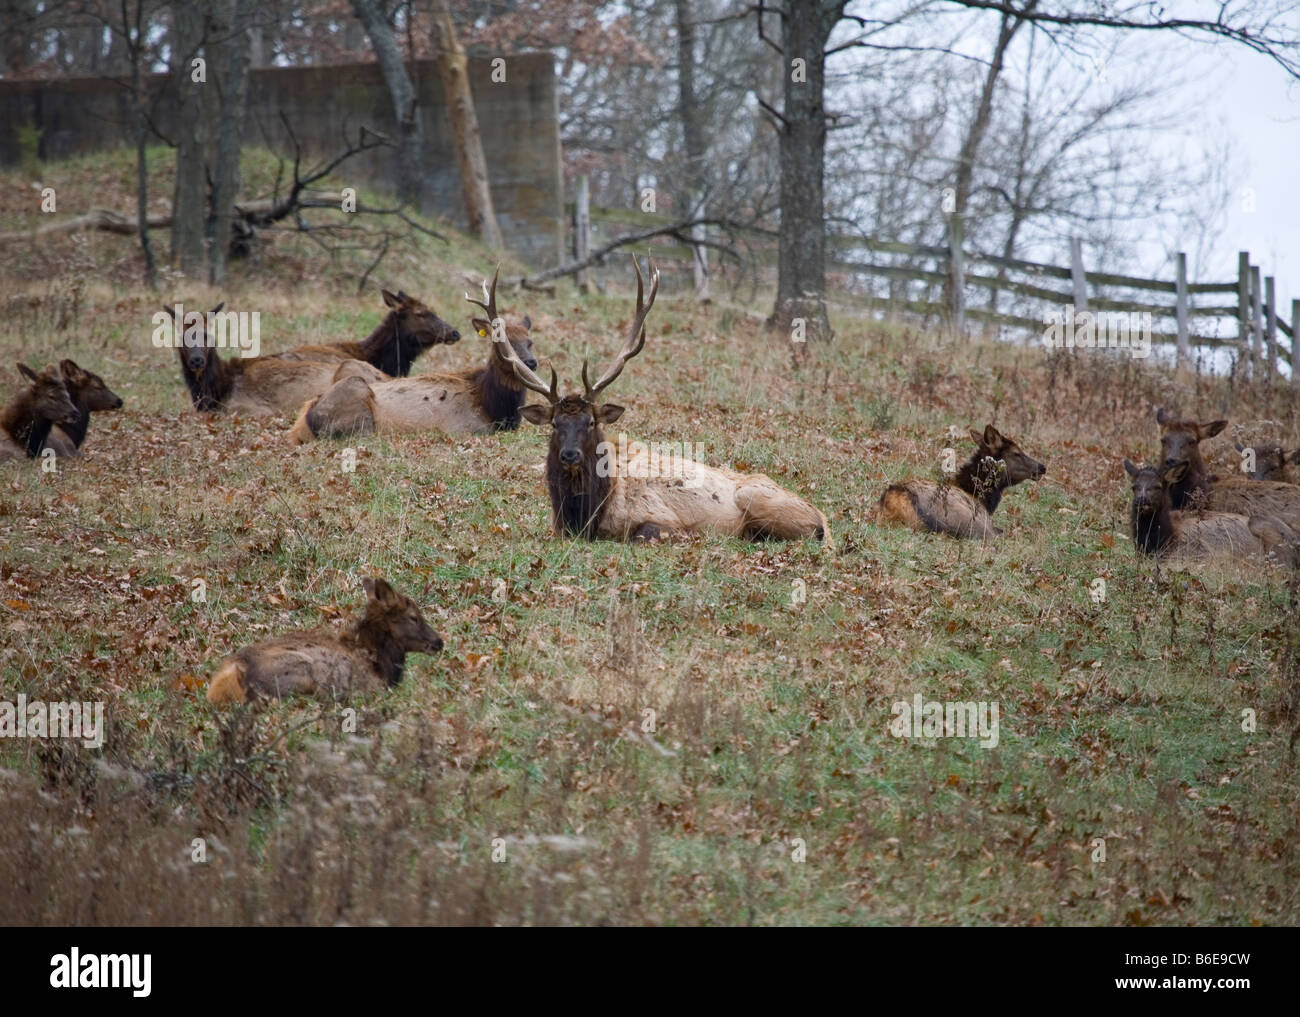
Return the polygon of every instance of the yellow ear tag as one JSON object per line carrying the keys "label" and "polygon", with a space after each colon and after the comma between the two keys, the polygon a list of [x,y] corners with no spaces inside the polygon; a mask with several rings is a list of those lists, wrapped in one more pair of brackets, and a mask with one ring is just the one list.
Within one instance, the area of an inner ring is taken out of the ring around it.
{"label": "yellow ear tag", "polygon": [[487,333],[486,330],[479,329],[478,333],[480,337],[486,337]]}

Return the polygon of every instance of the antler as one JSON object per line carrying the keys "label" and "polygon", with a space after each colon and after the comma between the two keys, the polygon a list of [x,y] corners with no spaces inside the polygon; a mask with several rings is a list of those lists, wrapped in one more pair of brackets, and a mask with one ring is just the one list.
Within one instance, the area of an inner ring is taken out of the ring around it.
{"label": "antler", "polygon": [[499,275],[499,263],[495,270],[490,290],[486,281],[483,282],[482,287],[486,302],[470,298],[466,293],[465,300],[482,308],[487,315],[490,329],[495,330],[493,326],[498,317],[495,300],[497,284]]}
{"label": "antler", "polygon": [[635,254],[633,259],[638,285],[636,311],[631,328],[620,353],[613,364],[593,386],[589,381],[587,361],[583,362],[582,377],[588,402],[592,402],[595,396],[618,377],[628,360],[640,353],[645,341],[645,320],[656,298],[660,275],[651,258],[648,263],[651,271],[651,287],[648,301],[644,299],[644,281]]}
{"label": "antler", "polygon": [[508,337],[499,333],[495,323],[498,319],[495,300],[499,271],[498,264],[490,289],[485,279],[482,289],[487,302],[476,300],[464,294],[467,301],[480,307],[487,313],[489,322],[489,335],[497,353],[503,360],[511,365],[517,378],[528,389],[543,396],[553,405],[559,402],[558,379],[553,365],[551,371],[552,378],[549,387],[529,368],[521,361]]}

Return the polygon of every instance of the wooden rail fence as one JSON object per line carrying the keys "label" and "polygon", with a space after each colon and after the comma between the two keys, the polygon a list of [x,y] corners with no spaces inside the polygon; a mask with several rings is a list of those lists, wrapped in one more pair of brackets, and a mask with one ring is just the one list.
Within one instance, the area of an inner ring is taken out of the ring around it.
{"label": "wooden rail fence", "polygon": [[[1085,269],[1081,239],[1072,240],[1069,267],[973,252],[963,247],[960,217],[951,218],[946,246],[917,245],[864,236],[829,236],[827,269],[854,301],[870,308],[939,318],[957,335],[965,335],[971,322],[1043,335],[1047,324],[1043,310],[1061,314],[1068,305],[1079,311],[1151,314],[1151,344],[1174,347],[1179,365],[1190,364],[1194,348],[1230,348],[1253,374],[1257,367],[1268,377],[1278,373],[1278,364],[1293,365],[1300,319],[1300,299],[1291,300],[1289,321],[1277,311],[1275,277],[1262,275],[1246,251],[1239,254],[1237,280],[1217,282],[1189,282],[1186,254],[1176,254],[1174,279],[1150,279]],[[585,251],[622,233],[672,221],[669,217],[631,210],[590,206],[583,200],[569,205],[574,251]],[[776,266],[776,245],[772,234],[756,230],[745,236],[751,259],[761,267]],[[666,237],[655,245],[656,259],[691,263],[692,246]],[[1300,390],[1300,371],[1290,371],[1291,383]],[[579,199],[587,194],[580,181]]]}

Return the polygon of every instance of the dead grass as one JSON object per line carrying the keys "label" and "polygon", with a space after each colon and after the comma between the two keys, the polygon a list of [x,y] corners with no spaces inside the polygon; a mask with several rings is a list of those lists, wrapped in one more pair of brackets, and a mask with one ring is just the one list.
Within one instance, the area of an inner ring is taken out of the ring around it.
{"label": "dead grass", "polygon": [[[1094,355],[1047,357],[1040,348],[979,342],[952,350],[927,333],[844,318],[835,344],[793,375],[785,348],[743,327],[732,310],[661,296],[645,353],[617,384],[627,432],[643,440],[700,442],[705,461],[767,472],[831,516],[837,548],[698,540],[650,548],[554,539],[540,476],[544,436],[535,429],[478,439],[428,435],[361,441],[356,473],[343,472],[339,443],[289,448],[283,421],[204,419],[189,410],[172,353],[149,345],[152,295],[130,283],[129,242],[99,236],[22,266],[7,261],[0,358],[39,364],[68,354],[105,377],[127,407],[93,419],[85,460],[50,474],[17,465],[0,474],[0,698],[103,700],[110,729],[103,750],[23,739],[0,742],[0,782],[11,819],[0,840],[0,920],[11,923],[931,924],[1296,924],[1298,785],[1288,750],[1298,698],[1287,576],[1259,570],[1169,571],[1135,559],[1126,537],[1127,487],[1119,462],[1156,453],[1155,405],[1232,420],[1239,436],[1297,436],[1293,402],[1281,392]],[[297,703],[219,715],[201,697],[214,663],[238,645],[290,628],[334,623],[361,603],[359,577],[377,571],[417,598],[448,643],[442,656],[412,658],[404,684],[391,696],[341,707]],[[1012,490],[997,513],[1010,536],[988,547],[873,527],[865,516],[886,482],[938,470],[948,431],[992,422],[1049,466],[1044,482]],[[230,301],[262,312],[265,349],[363,335],[381,309],[284,242],[232,282]],[[610,356],[631,307],[628,292],[583,301],[563,287],[555,298],[510,295],[508,307],[532,313],[538,353],[572,383],[584,356]],[[926,699],[999,701],[1001,744],[892,738],[890,705],[920,692]],[[459,321],[464,276],[489,268],[481,250],[435,245],[387,277]],[[106,168],[48,168],[67,195],[119,186]],[[470,337],[419,362],[422,370],[467,365],[487,355]],[[1106,580],[1105,604],[1088,596],[1094,579]],[[1257,731],[1242,731],[1242,710],[1256,711]],[[185,301],[214,295],[178,285]],[[24,220],[0,205],[0,225]]]}

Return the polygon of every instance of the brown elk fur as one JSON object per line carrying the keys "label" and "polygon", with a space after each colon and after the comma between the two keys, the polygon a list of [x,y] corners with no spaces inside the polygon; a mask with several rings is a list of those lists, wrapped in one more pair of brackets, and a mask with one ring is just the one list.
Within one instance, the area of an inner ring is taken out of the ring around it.
{"label": "brown elk fur", "polygon": [[1200,450],[1200,442],[1221,432],[1227,425],[1226,419],[1204,424],[1191,420],[1174,418],[1161,409],[1157,413],[1157,420],[1162,426],[1162,469],[1167,472],[1180,465],[1186,466],[1169,490],[1170,508],[1174,510],[1200,509],[1241,514],[1248,517],[1263,516],[1274,517],[1300,529],[1300,487],[1279,481],[1253,480],[1239,473],[1212,481]]}
{"label": "brown elk fur", "polygon": [[[1287,483],[1295,483],[1295,475],[1290,465],[1300,460],[1300,449],[1288,452],[1277,442],[1245,446],[1238,442],[1233,445],[1237,453],[1244,453],[1249,449],[1253,455],[1255,466],[1253,471],[1245,472],[1242,467],[1245,459],[1233,460],[1233,475],[1240,475],[1258,481],[1271,481]],[[1211,484],[1220,479],[1211,477]]]}
{"label": "brown elk fur", "polygon": [[37,456],[55,424],[72,426],[77,420],[77,411],[68,392],[62,373],[56,365],[47,366],[38,373],[20,362],[16,369],[28,381],[0,412],[0,462]]}
{"label": "brown elk fur", "polygon": [[1249,515],[1219,511],[1172,511],[1172,491],[1188,470],[1185,461],[1161,471],[1151,467],[1139,468],[1125,458],[1124,467],[1132,481],[1133,500],[1130,517],[1130,533],[1139,552],[1174,559],[1195,560],[1216,557],[1256,560],[1270,558],[1294,566],[1300,549],[1300,535],[1285,521],[1270,515]]}
{"label": "brown elk fur", "polygon": [[43,447],[53,450],[58,456],[75,457],[80,456],[80,448],[86,439],[91,412],[116,410],[123,406],[122,399],[109,389],[100,375],[85,370],[69,358],[60,362],[60,370],[72,402],[77,411],[77,420],[67,425],[53,425]]}
{"label": "brown elk fur", "polygon": [[[342,437],[354,434],[386,433],[435,430],[459,434],[481,434],[518,428],[526,391],[494,347],[485,366],[454,373],[431,373],[412,377],[340,384],[303,404],[289,436],[292,443],[300,445],[321,437]],[[529,317],[520,324],[505,323],[505,335],[517,354],[534,365]],[[487,336],[490,326],[485,319],[474,318],[473,323],[480,336]]]}
{"label": "brown elk fur", "polygon": [[949,484],[917,479],[890,486],[881,495],[875,514],[876,521],[886,525],[899,525],[923,532],[943,533],[957,537],[987,540],[1003,532],[992,524],[991,517],[1007,487],[1031,479],[1036,480],[1046,472],[1045,466],[1025,454],[1013,440],[1000,434],[991,424],[982,433],[969,431],[977,450]]}
{"label": "brown elk fur", "polygon": [[306,400],[314,398],[339,381],[351,377],[379,381],[388,377],[367,362],[357,360],[329,361],[292,361],[274,357],[245,358],[240,356],[222,359],[210,333],[205,329],[205,343],[200,346],[177,345],[183,376],[195,409],[201,411],[224,410],[245,415],[257,416],[293,412]]}
{"label": "brown elk fur", "polygon": [[342,697],[357,693],[369,694],[396,686],[402,679],[406,653],[438,653],[444,645],[440,636],[427,624],[418,606],[410,598],[394,590],[383,578],[363,580],[367,598],[366,612],[337,635],[328,629],[293,632],[240,649],[220,665],[209,686],[207,699],[214,704],[243,703],[295,694]]}
{"label": "brown elk fur", "polygon": [[336,361],[352,359],[366,361],[390,377],[404,377],[408,375],[413,361],[433,345],[457,343],[461,337],[459,332],[438,316],[433,309],[402,291],[395,294],[383,289],[382,296],[390,311],[367,339],[320,345],[302,345],[272,356],[277,359],[293,361]]}

